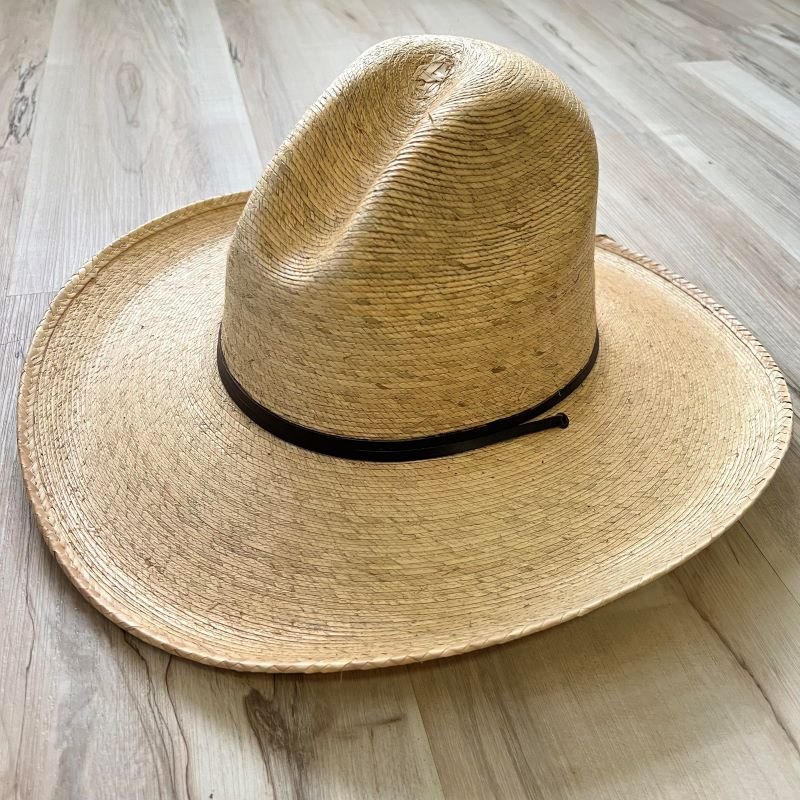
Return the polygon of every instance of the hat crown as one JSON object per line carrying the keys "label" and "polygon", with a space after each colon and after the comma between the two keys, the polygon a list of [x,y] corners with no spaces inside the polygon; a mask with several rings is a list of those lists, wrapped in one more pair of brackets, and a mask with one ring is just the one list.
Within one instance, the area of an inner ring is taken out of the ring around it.
{"label": "hat crown", "polygon": [[524,56],[481,41],[427,35],[388,40],[366,51],[314,104],[275,155],[252,194],[233,235],[228,258],[221,346],[232,374],[257,402],[293,422],[328,433],[364,438],[412,438],[481,425],[536,405],[568,383],[587,361],[595,340],[594,255],[597,161],[594,135],[585,111],[573,93],[552,73]]}

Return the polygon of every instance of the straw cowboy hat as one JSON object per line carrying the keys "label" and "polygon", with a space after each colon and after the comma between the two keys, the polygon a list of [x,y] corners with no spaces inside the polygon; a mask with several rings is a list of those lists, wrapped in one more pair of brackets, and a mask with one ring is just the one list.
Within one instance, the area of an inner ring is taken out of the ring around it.
{"label": "straw cowboy hat", "polygon": [[244,670],[317,671],[386,666],[450,655],[510,640],[582,614],[675,567],[714,539],[753,502],[777,467],[790,439],[791,409],[785,381],[762,345],[717,304],[687,281],[594,232],[598,162],[593,131],[581,103],[557,77],[527,58],[486,42],[429,36],[394,39],[370,48],[325,92],[278,151],[253,192],[202,201],[148,223],[109,246],[81,269],[57,296],[33,340],[23,376],[19,405],[19,444],[24,478],[41,531],[62,567],[86,598],[113,621],[152,644],[204,663]]}

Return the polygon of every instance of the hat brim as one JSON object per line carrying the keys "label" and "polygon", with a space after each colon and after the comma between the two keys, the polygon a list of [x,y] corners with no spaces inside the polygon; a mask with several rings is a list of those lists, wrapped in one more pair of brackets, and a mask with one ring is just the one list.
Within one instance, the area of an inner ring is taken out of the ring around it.
{"label": "hat brim", "polygon": [[601,350],[592,374],[559,408],[570,416],[571,425],[439,460],[393,464],[352,461],[318,455],[280,441],[253,424],[228,398],[216,372],[215,347],[223,300],[226,249],[247,193],[197,203],[143,226],[101,252],[60,291],[35,336],[25,366],[19,402],[19,445],[24,478],[43,537],[72,581],[98,610],[138,637],[181,656],[233,669],[312,672],[387,666],[455,654],[507,641],[586,613],[675,567],[720,535],[756,498],[779,464],[790,437],[791,409],[785,381],[762,346],[711,299],[672,273],[602,237],[596,247],[597,308]]}

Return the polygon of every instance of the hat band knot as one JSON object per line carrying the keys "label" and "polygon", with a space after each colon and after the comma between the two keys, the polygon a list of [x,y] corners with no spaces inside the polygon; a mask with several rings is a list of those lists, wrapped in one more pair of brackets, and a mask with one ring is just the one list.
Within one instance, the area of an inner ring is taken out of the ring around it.
{"label": "hat band knot", "polygon": [[252,397],[231,372],[225,359],[220,334],[217,344],[217,366],[222,383],[231,399],[245,415],[267,432],[289,443],[320,454],[353,460],[383,462],[400,462],[433,459],[465,452],[552,428],[566,428],[569,424],[569,417],[563,411],[549,417],[539,418],[578,388],[592,370],[599,352],[599,331],[588,361],[566,385],[538,404],[526,410],[475,427],[410,439],[384,440],[355,438],[322,432],[293,422],[268,409]]}

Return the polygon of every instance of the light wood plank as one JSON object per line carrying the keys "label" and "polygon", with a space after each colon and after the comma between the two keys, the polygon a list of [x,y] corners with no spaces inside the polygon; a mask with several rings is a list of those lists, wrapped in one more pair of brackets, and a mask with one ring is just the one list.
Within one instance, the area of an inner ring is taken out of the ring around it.
{"label": "light wood plank", "polygon": [[305,111],[349,63],[372,44],[384,38],[366,6],[359,2],[346,4],[298,3],[287,0],[279,0],[266,4],[251,0],[225,0],[218,3],[233,61],[235,65],[261,156],[265,164]]}
{"label": "light wood plank", "polygon": [[0,35],[0,109],[6,111],[5,124],[0,126],[0,291],[4,292],[7,283],[10,260],[15,246],[18,220],[30,155],[35,120],[40,100],[40,84],[45,68],[47,46],[55,7],[55,0],[51,0],[33,5],[23,0],[8,0],[0,6],[0,31],[14,31],[14,35]]}
{"label": "light wood plank", "polygon": [[271,695],[251,689],[244,698],[248,719],[264,755],[274,786],[281,796],[304,798],[344,797],[361,798],[442,797],[438,778],[407,671],[402,669],[384,672],[305,677],[276,676]]}
{"label": "light wood plank", "polygon": [[738,66],[727,61],[690,62],[682,65],[683,69],[698,78],[726,101],[742,111],[791,147],[797,150],[800,146],[800,108],[782,95]]}
{"label": "light wood plank", "polygon": [[152,0],[136,4],[95,3],[84,0],[58,0],[46,73],[41,90],[36,145],[33,149],[11,271],[10,293],[55,290],[84,262],[111,241],[137,225],[188,202],[251,187],[260,172],[259,159],[213,0],[167,3]]}
{"label": "light wood plank", "polygon": [[703,150],[694,140],[682,133],[666,133],[659,138],[682,160],[698,173],[732,205],[744,213],[749,222],[760,228],[763,233],[779,245],[789,254],[800,254],[800,226],[781,209],[776,208],[775,204],[761,197],[757,185],[751,181],[746,182],[731,172],[725,164],[718,161],[715,153],[708,148]]}
{"label": "light wood plank", "polygon": [[28,509],[19,480],[15,438],[14,411],[18,376],[26,348],[37,318],[47,307],[47,296],[29,296],[0,302],[0,419],[1,444],[0,449],[0,541],[0,602],[3,610],[0,616],[0,796],[13,797],[29,779],[20,758],[20,750],[26,745],[26,719],[29,704],[35,703],[41,688],[29,675],[36,634],[36,571],[30,569],[33,555],[39,552]]}
{"label": "light wood plank", "polygon": [[731,60],[753,75],[796,102],[800,99],[800,87],[796,77],[800,68],[800,44],[792,34],[790,30],[778,25],[753,25],[733,33],[736,43],[730,55]]}
{"label": "light wood plank", "polygon": [[783,6],[782,2],[766,0],[692,0],[692,3],[681,3],[686,14],[711,27],[743,27],[753,22],[772,23],[786,23],[793,24],[794,15],[791,9],[791,3]]}
{"label": "light wood plank", "polygon": [[314,798],[340,797],[357,798],[439,798],[442,794],[411,684],[406,670],[326,676],[283,676],[238,674],[204,667],[169,656],[126,635],[125,642],[144,664],[147,705],[156,723],[151,735],[166,748],[169,779],[177,796],[203,797]]}
{"label": "light wood plank", "polygon": [[[742,524],[757,547],[773,567],[775,572],[789,591],[800,603],[800,482],[797,478],[800,473],[800,431],[796,430],[781,469],[766,489],[760,501],[743,517]],[[800,398],[796,396],[792,400],[797,411]],[[799,427],[796,414],[795,427]]]}
{"label": "light wood plank", "polygon": [[[748,112],[692,73],[692,65],[660,63],[649,57],[635,70],[612,64],[584,64],[585,69],[602,90],[597,100],[622,106],[640,120],[646,130],[661,138],[681,156],[680,144],[689,140],[702,148],[717,167],[715,178],[720,179],[720,169],[724,170],[725,191],[734,183],[738,189],[731,199],[738,205],[747,204],[759,208],[760,217],[767,217],[774,223],[774,231],[791,255],[795,255],[793,231],[800,227],[800,214],[794,201],[797,182],[800,177],[800,154],[774,135],[756,107]],[[658,9],[658,16],[688,21],[680,29],[699,27],[690,14],[691,7],[684,5],[677,9],[648,1],[650,10]],[[553,41],[565,53],[584,50],[587,44],[579,27],[568,31],[570,39]],[[716,32],[733,49],[750,36],[748,31],[729,31]],[[770,102],[785,116],[788,112],[784,95],[771,88]],[[586,13],[602,15],[602,7],[586,4]],[[617,132],[624,136],[631,132],[629,127],[619,126]],[[714,30],[704,24],[701,29],[711,35]],[[749,81],[756,80],[744,71],[744,78]],[[739,70],[732,62],[725,69]],[[639,49],[639,40],[633,39],[633,45]],[[600,131],[601,145],[604,132]],[[657,158],[653,148],[648,149]]]}
{"label": "light wood plank", "polygon": [[796,433],[783,467],[767,488],[762,498],[722,540],[682,567],[676,573],[692,602],[726,642],[769,699],[779,720],[795,743],[800,743],[800,645],[796,632],[800,627],[800,483],[800,445]]}
{"label": "light wood plank", "polygon": [[800,357],[795,342],[800,323],[800,287],[797,283],[798,261],[769,235],[754,225],[745,211],[741,211],[668,148],[649,135],[605,136],[600,145],[605,170],[601,172],[601,188],[598,212],[599,228],[683,275],[706,290],[754,332],[775,357],[794,386],[800,385]]}
{"label": "light wood plank", "polygon": [[669,577],[588,616],[511,645],[445,662],[412,668],[413,680],[446,795],[467,798],[608,798],[631,797],[664,798],[794,798],[800,785],[800,756],[753,679],[738,663],[716,633],[689,605]]}
{"label": "light wood plank", "polygon": [[[769,701],[776,719],[796,749],[800,746],[800,641],[797,636],[800,623],[797,588],[800,583],[800,564],[795,557],[783,563],[780,570],[772,566],[744,526],[737,525],[721,540],[679,569],[676,574],[692,603],[730,649]],[[769,550],[777,545],[767,536]],[[799,530],[794,524],[793,530],[795,541]],[[749,519],[758,519],[760,512]],[[764,522],[756,521],[760,529]]]}

